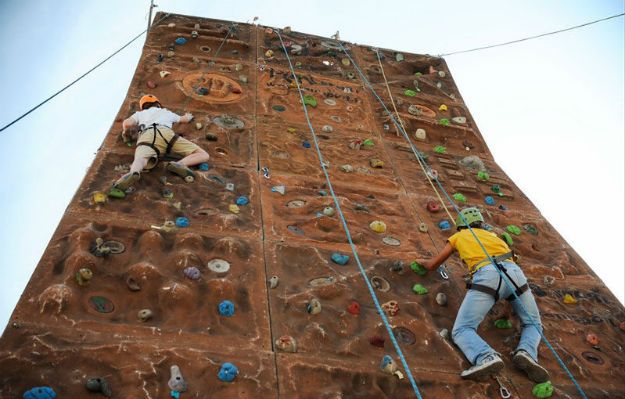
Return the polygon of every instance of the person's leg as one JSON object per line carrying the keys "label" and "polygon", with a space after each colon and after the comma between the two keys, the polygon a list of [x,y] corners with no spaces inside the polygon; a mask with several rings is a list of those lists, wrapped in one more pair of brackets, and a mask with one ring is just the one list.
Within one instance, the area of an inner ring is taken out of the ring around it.
{"label": "person's leg", "polygon": [[179,137],[173,146],[172,151],[173,153],[183,155],[182,159],[176,162],[171,162],[167,165],[166,169],[182,177],[193,176],[196,174],[188,167],[203,163],[208,161],[210,157],[208,153],[197,145],[186,139],[185,138]]}
{"label": "person's leg", "polygon": [[198,148],[194,151],[177,162],[187,167],[188,167],[200,164],[208,161],[210,158],[209,154],[205,150]]}
{"label": "person's leg", "polygon": [[475,331],[495,302],[493,296],[476,290],[469,290],[464,299],[458,312],[452,331],[452,340],[461,350],[472,365],[479,364],[480,360],[487,355],[495,352]]}
{"label": "person's leg", "polygon": [[149,168],[155,166],[157,161],[156,152],[152,148],[145,146],[138,146],[135,151],[134,160],[130,167],[130,171],[124,175],[114,183],[114,187],[123,190],[125,190],[134,183],[139,180],[141,171],[147,167]]}

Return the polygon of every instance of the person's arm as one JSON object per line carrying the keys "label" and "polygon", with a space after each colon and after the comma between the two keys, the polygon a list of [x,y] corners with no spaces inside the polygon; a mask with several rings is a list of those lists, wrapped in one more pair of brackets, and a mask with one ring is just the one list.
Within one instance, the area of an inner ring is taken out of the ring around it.
{"label": "person's arm", "polygon": [[123,121],[122,124],[122,131],[121,136],[122,134],[122,140],[126,143],[128,139],[127,136],[127,130],[137,126],[137,121],[131,116]]}
{"label": "person's arm", "polygon": [[431,259],[422,263],[422,266],[429,270],[435,270],[453,253],[454,249],[448,241],[445,246],[438,255]]}
{"label": "person's arm", "polygon": [[193,119],[193,115],[190,113],[185,113],[182,117],[181,115],[179,122],[184,123],[188,123],[192,121]]}

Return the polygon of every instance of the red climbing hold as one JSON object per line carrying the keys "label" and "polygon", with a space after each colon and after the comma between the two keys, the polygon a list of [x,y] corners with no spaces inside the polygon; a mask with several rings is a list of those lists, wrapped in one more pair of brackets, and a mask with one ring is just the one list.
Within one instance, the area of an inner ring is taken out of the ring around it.
{"label": "red climbing hold", "polygon": [[157,87],[156,83],[155,82],[150,80],[149,82],[148,80],[146,84],[148,88],[153,89]]}
{"label": "red climbing hold", "polygon": [[384,348],[385,340],[383,337],[376,335],[374,336],[373,336],[369,339],[369,343],[373,346],[379,347],[380,348]]}
{"label": "red climbing hold", "polygon": [[586,340],[590,345],[595,346],[599,344],[599,340],[597,336],[595,334],[591,333],[590,333],[586,336]]}
{"label": "red climbing hold", "polygon": [[351,314],[355,315],[359,315],[360,313],[360,306],[358,302],[354,301],[353,300],[347,308],[347,311]]}
{"label": "red climbing hold", "polygon": [[440,211],[440,206],[437,202],[432,200],[427,202],[427,206],[426,206],[428,211],[434,213]]}

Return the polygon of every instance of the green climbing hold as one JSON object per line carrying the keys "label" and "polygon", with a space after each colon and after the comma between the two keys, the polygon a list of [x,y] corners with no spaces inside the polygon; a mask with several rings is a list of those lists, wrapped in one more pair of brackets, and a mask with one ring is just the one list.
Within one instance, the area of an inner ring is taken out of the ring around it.
{"label": "green climbing hold", "polygon": [[446,152],[446,148],[447,147],[438,145],[434,147],[434,152],[441,154],[445,154]]}
{"label": "green climbing hold", "polygon": [[428,290],[423,285],[416,283],[412,288],[413,292],[417,293],[415,294],[423,295],[428,293]]}
{"label": "green climbing hold", "polygon": [[371,139],[367,139],[363,141],[362,145],[366,147],[370,147],[374,146],[374,141]]}
{"label": "green climbing hold", "polygon": [[521,230],[518,226],[514,225],[510,225],[506,227],[506,230],[511,233],[517,235],[517,236],[521,234]]}
{"label": "green climbing hold", "polygon": [[551,397],[553,394],[554,390],[553,386],[550,381],[545,381],[547,382],[540,383],[535,385],[532,390],[532,394],[537,398],[542,399]]}
{"label": "green climbing hold", "polygon": [[404,93],[406,96],[413,97],[417,95],[417,92],[413,90],[408,89],[404,91]]}
{"label": "green climbing hold", "polygon": [[304,104],[312,106],[314,109],[317,105],[317,100],[313,97],[315,96],[310,95],[306,94],[308,95],[304,95]]}
{"label": "green climbing hold", "polygon": [[423,75],[422,74],[421,72],[418,72],[414,73],[414,76],[418,77]]}
{"label": "green climbing hold", "polygon": [[507,232],[503,232],[501,235],[502,239],[506,242],[508,246],[512,246],[514,242],[513,241],[512,237]]}
{"label": "green climbing hold", "polygon": [[466,198],[463,194],[459,193],[454,193],[453,196],[453,198],[457,201],[461,202],[466,203],[467,199]]}
{"label": "green climbing hold", "polygon": [[501,187],[499,185],[495,184],[491,186],[491,191],[492,191],[497,194],[500,194],[501,192]]}
{"label": "green climbing hold", "polygon": [[537,229],[534,225],[528,224],[524,224],[523,227],[524,230],[533,235],[537,235],[538,234],[538,230]]}
{"label": "green climbing hold", "polygon": [[115,187],[111,187],[108,192],[107,194],[109,197],[116,198],[120,199],[125,198],[126,195],[124,191],[120,189]]}
{"label": "green climbing hold", "polygon": [[450,124],[450,123],[449,119],[443,118],[439,120],[439,125],[445,126],[449,126]]}
{"label": "green climbing hold", "polygon": [[477,175],[477,179],[483,181],[488,181],[490,177],[488,173],[486,173],[488,172],[478,171]]}
{"label": "green climbing hold", "polygon": [[510,329],[512,328],[512,324],[509,319],[501,318],[503,319],[499,319],[494,322],[494,326],[499,329]]}
{"label": "green climbing hold", "polygon": [[426,275],[428,271],[427,269],[422,266],[422,265],[415,261],[413,261],[410,265],[412,271],[422,276]]}

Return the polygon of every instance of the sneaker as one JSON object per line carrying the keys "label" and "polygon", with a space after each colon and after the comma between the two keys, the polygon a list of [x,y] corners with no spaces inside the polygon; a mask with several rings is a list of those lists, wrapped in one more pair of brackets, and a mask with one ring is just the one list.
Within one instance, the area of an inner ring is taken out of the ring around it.
{"label": "sneaker", "polygon": [[184,165],[178,162],[169,162],[166,167],[166,171],[167,170],[180,176],[181,177],[185,178],[188,176],[194,177],[196,175],[195,174],[191,169]]}
{"label": "sneaker", "polygon": [[537,383],[541,383],[545,382],[549,380],[549,375],[547,370],[541,366],[524,350],[517,350],[512,359],[513,364],[519,369],[525,372],[530,380]]}
{"label": "sneaker", "polygon": [[484,379],[489,376],[498,372],[504,368],[504,363],[500,357],[496,354],[490,354],[483,359],[479,365],[472,366],[468,369],[463,371],[460,375],[462,379],[479,380]]}
{"label": "sneaker", "polygon": [[139,172],[131,172],[133,173],[128,173],[123,176],[114,183],[113,187],[121,190],[124,191],[127,189],[134,183],[140,179],[140,175]]}

